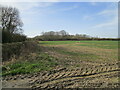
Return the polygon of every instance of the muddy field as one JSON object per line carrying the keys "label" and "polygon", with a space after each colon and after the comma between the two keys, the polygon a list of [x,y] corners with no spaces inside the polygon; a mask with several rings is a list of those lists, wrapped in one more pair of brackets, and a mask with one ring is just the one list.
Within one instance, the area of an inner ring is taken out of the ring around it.
{"label": "muddy field", "polygon": [[[118,88],[119,86],[119,75],[120,69],[118,65],[119,64],[118,55],[118,42],[116,41],[39,41],[41,50],[39,54],[41,54],[42,52],[42,56],[38,57],[38,54],[34,54],[30,55],[29,59],[32,60],[36,59],[37,60],[44,64],[43,67],[40,67],[41,64],[38,65],[34,64],[34,68],[32,70],[35,72],[29,73],[23,73],[22,70],[27,69],[25,66],[19,65],[19,67],[14,66],[14,69],[12,69],[13,67],[9,70],[4,71],[5,76],[3,76],[3,80],[2,83],[4,88],[31,88],[35,89],[46,88]],[[13,63],[13,65],[16,65],[12,62],[6,64],[5,65],[6,68],[10,67],[10,64]],[[47,55],[46,54],[50,56],[48,56],[44,58],[43,55]],[[15,73],[18,72],[19,70],[19,73]],[[49,68],[44,68],[47,67]]]}

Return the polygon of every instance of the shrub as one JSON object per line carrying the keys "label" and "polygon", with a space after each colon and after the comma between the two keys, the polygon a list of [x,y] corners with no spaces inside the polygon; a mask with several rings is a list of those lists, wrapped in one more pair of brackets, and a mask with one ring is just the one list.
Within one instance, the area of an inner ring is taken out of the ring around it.
{"label": "shrub", "polygon": [[26,36],[21,34],[16,33],[12,33],[14,34],[7,32],[9,31],[2,31],[2,43],[8,43],[17,42],[21,42],[26,40]]}
{"label": "shrub", "polygon": [[32,42],[28,41],[26,41],[24,42],[10,43],[3,44],[2,47],[2,60],[5,61],[10,60],[13,56],[18,57],[20,55],[26,55],[28,53],[32,52],[36,52],[38,50],[38,46],[37,42],[30,41]]}

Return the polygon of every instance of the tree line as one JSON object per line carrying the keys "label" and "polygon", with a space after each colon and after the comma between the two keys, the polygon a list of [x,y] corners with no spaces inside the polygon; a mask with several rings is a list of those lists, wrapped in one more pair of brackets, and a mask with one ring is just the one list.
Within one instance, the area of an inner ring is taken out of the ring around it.
{"label": "tree line", "polygon": [[106,38],[92,37],[90,36],[85,34],[81,34],[71,35],[67,32],[64,30],[60,30],[62,31],[56,31],[58,32],[52,31],[46,32],[42,32],[42,35],[34,37],[35,40],[46,41],[62,41],[67,40],[65,41],[70,40],[120,40],[120,39],[112,38]]}
{"label": "tree line", "polygon": [[18,9],[12,7],[8,7],[0,6],[0,31],[2,35],[2,43],[6,43],[17,42],[25,41],[26,40],[26,36],[23,34],[23,30],[22,29],[23,23],[20,18]]}
{"label": "tree line", "polygon": [[77,40],[84,39],[82,40],[87,39],[92,39],[92,37],[88,35],[84,34],[81,34],[71,35],[67,32],[64,30],[60,30],[62,31],[54,32],[56,31],[42,32],[42,35],[34,37],[34,39],[45,41],[51,41],[64,40]]}

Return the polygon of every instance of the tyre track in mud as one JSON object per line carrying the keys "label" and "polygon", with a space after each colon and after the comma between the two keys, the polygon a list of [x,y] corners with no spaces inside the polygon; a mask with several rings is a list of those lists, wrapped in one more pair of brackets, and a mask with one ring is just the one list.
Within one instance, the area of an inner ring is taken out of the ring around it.
{"label": "tyre track in mud", "polygon": [[[107,73],[109,72],[103,73],[102,74],[100,73],[101,74],[89,75],[72,77],[63,78],[51,81],[40,84],[37,84],[34,86],[31,87],[35,89],[42,88],[57,88],[55,87],[60,88],[65,88],[69,86],[72,86],[77,83],[83,85],[83,84],[87,84],[87,85],[90,83],[84,83],[86,82],[90,81],[89,82],[94,79],[96,78],[105,77],[109,78],[114,77],[118,76],[117,75],[117,74],[116,70],[115,72],[110,71],[112,72]],[[75,86],[74,88],[76,88]]]}
{"label": "tyre track in mud", "polygon": [[[12,83],[11,81],[13,80],[13,82],[20,82],[18,81],[22,80],[21,85],[22,87],[22,84],[27,85],[27,87],[30,87],[34,89],[35,88],[52,88],[56,87],[60,88],[65,87],[69,87],[69,86],[71,87],[75,85],[73,84],[77,84],[77,86],[81,85],[78,83],[89,82],[97,78],[97,79],[102,78],[108,77],[106,78],[114,77],[118,77],[118,72],[120,72],[120,68],[116,65],[118,64],[110,64],[112,65],[108,64],[110,65],[104,65],[92,67],[87,66],[74,69],[70,70],[69,70],[66,68],[57,68],[51,71],[47,72],[42,72],[44,73],[39,72],[32,75],[28,75],[24,76],[24,74],[22,77],[22,75],[17,78],[16,76],[10,77],[10,80],[9,78],[5,78],[4,81],[8,80],[7,81],[7,83],[11,82]],[[16,87],[18,86],[12,85]],[[23,81],[26,80],[26,82]],[[18,85],[19,87],[19,84]]]}
{"label": "tyre track in mud", "polygon": [[100,66],[98,70],[98,68],[94,68],[94,71],[92,67],[92,69],[88,69],[84,68],[86,69],[81,68],[79,71],[79,69],[72,71],[65,71],[52,74],[44,76],[41,80],[39,79],[38,79],[34,82],[35,81],[31,82],[35,84],[32,86],[33,88],[37,87],[37,88],[41,87],[43,88],[47,87],[52,84],[52,86],[58,86],[54,83],[60,83],[64,81],[64,86],[65,85],[68,83],[65,83],[66,80],[66,82],[71,81],[69,82],[73,81],[77,81],[77,79],[82,78],[91,77],[89,78],[94,77],[96,77],[96,75],[100,77],[101,75],[106,74],[108,74],[103,76],[106,77],[104,76],[108,77],[112,76],[117,77],[118,77],[118,73],[120,70],[118,67],[101,67],[100,69]]}

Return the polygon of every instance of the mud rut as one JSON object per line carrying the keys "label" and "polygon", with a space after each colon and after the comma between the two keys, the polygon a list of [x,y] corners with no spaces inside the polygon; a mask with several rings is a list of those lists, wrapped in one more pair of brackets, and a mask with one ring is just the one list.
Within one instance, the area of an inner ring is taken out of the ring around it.
{"label": "mud rut", "polygon": [[92,67],[85,66],[83,69],[83,67],[74,69],[61,68],[59,67],[51,71],[47,72],[40,72],[29,75],[19,75],[8,77],[3,77],[3,83],[2,83],[4,88],[10,87],[13,88],[31,88],[35,89],[46,88],[81,88],[88,87],[86,88],[99,87],[110,87],[114,88],[115,87],[119,87],[119,85],[115,85],[117,84],[111,86],[107,83],[109,83],[111,78],[117,78],[119,74],[120,70],[117,64],[110,64],[108,65],[103,65]]}

